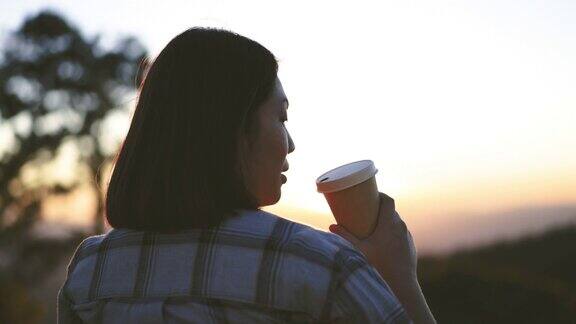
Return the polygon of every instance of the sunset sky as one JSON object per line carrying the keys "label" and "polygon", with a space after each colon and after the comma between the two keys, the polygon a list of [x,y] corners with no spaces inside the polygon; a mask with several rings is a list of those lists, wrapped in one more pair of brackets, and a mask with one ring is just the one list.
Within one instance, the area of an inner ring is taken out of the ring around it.
{"label": "sunset sky", "polygon": [[[491,222],[519,208],[565,214],[563,221],[576,218],[576,2],[552,0],[532,1],[282,1],[90,1],[0,1],[0,34],[15,30],[25,16],[44,8],[53,8],[62,13],[89,36],[102,32],[104,44],[110,45],[120,37],[131,34],[137,36],[155,56],[172,37],[191,26],[209,26],[226,28],[258,41],[274,53],[279,60],[279,76],[290,102],[288,126],[297,149],[288,156],[290,168],[280,204],[265,209],[324,229],[331,222],[328,205],[315,188],[315,180],[320,174],[341,164],[364,159],[372,159],[378,168],[377,181],[380,190],[395,198],[398,210],[413,232],[418,248],[424,251],[447,249],[450,244],[464,244],[475,236],[488,237],[491,230],[485,223],[479,232],[468,232],[482,217]],[[525,231],[547,225],[548,214],[537,214],[515,223],[500,222],[493,228],[504,236],[513,232],[506,227],[517,227]],[[128,130],[129,119],[120,117],[110,123],[119,138]]]}

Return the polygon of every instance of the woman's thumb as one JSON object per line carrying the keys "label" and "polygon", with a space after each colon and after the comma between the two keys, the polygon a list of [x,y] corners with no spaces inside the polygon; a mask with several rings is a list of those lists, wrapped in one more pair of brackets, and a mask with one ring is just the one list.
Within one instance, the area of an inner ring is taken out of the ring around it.
{"label": "woman's thumb", "polygon": [[343,227],[339,225],[335,224],[330,224],[329,229],[331,232],[336,234],[342,237],[354,245],[357,245],[361,242],[354,235],[349,232]]}

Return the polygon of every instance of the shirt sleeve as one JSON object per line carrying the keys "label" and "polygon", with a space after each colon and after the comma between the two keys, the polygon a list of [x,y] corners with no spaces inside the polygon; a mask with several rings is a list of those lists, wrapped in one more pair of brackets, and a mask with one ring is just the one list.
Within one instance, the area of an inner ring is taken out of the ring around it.
{"label": "shirt sleeve", "polygon": [[76,313],[72,310],[70,301],[66,297],[63,291],[64,287],[61,287],[58,293],[57,306],[57,324],[81,324],[82,322]]}
{"label": "shirt sleeve", "polygon": [[84,322],[81,319],[73,309],[72,306],[73,304],[70,300],[66,294],[65,288],[70,276],[71,271],[74,267],[80,250],[81,250],[84,245],[90,238],[87,238],[80,243],[77,247],[67,267],[66,278],[63,284],[58,292],[57,299],[57,318],[56,320],[58,324],[79,324]]}
{"label": "shirt sleeve", "polygon": [[349,253],[338,261],[334,275],[332,292],[328,297],[328,308],[330,323],[412,323],[405,310],[387,284],[372,266],[368,264],[365,258],[357,252]]}

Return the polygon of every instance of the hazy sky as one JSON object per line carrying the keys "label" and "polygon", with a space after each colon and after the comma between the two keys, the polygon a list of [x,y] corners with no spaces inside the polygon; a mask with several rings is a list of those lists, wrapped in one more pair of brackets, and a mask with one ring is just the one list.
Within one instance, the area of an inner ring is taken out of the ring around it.
{"label": "hazy sky", "polygon": [[[417,232],[447,219],[527,205],[576,202],[576,1],[426,1],[167,1],[53,1],[5,0],[0,3],[0,28],[2,32],[16,28],[25,15],[46,7],[58,9],[88,35],[102,33],[107,44],[128,33],[138,36],[154,55],[176,34],[194,25],[224,27],[256,40],[273,52],[280,61],[279,75],[290,102],[288,127],[296,145],[296,151],[288,156],[290,168],[281,203],[269,210],[302,209],[324,213],[329,211],[323,197],[315,191],[315,180],[321,173],[344,163],[371,158],[379,170],[377,177],[379,189],[396,198],[399,212]],[[316,224],[330,222],[325,217]],[[126,122],[120,132],[127,130]]]}

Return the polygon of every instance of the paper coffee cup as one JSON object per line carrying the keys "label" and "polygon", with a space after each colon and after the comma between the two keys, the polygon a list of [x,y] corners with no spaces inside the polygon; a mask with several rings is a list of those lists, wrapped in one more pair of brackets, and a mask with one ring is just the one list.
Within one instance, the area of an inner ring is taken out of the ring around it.
{"label": "paper coffee cup", "polygon": [[323,174],[316,179],[317,191],[324,194],[327,201],[337,223],[359,238],[364,238],[371,234],[377,222],[378,212],[380,199],[375,177],[377,170],[374,164],[371,160],[362,160],[340,166]]}

